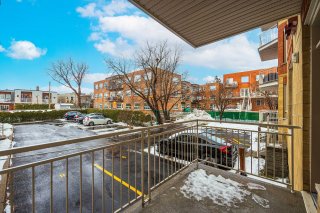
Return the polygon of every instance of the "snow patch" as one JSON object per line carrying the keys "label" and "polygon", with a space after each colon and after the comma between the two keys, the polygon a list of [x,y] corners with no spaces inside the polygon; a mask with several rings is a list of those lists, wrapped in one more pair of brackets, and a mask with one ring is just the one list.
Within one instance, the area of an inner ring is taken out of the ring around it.
{"label": "snow patch", "polygon": [[202,110],[194,109],[193,112],[186,114],[185,114],[179,118],[177,118],[176,122],[188,121],[193,120],[199,119],[200,120],[213,120],[213,119],[210,114],[209,115],[206,111]]}
{"label": "snow patch", "polygon": [[205,170],[199,169],[189,174],[189,175],[183,186],[180,188],[180,192],[186,197],[190,199],[194,198],[199,201],[205,199],[203,198],[208,198],[212,200],[215,204],[222,206],[233,207],[237,207],[237,204],[244,202],[247,196],[251,194],[251,192],[244,189],[243,185],[235,181],[229,179],[225,179],[225,178],[221,176],[209,175],[206,174]]}
{"label": "snow patch", "polygon": [[247,183],[247,185],[249,189],[261,190],[265,190],[267,189],[263,186],[255,183]]}
{"label": "snow patch", "polygon": [[258,204],[264,208],[270,208],[269,203],[269,201],[268,200],[261,197],[255,194],[252,194],[252,199]]}

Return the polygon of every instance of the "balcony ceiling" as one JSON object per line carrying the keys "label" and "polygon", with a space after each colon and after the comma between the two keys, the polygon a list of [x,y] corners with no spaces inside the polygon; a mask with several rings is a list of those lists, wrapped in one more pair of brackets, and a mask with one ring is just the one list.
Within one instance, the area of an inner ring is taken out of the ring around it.
{"label": "balcony ceiling", "polygon": [[274,40],[258,48],[259,53],[261,61],[266,61],[276,59],[278,58],[278,39],[274,39]]}
{"label": "balcony ceiling", "polygon": [[293,15],[300,13],[302,0],[214,0],[130,0],[129,1],[144,11],[156,20],[194,47],[199,47],[249,30],[281,19]]}

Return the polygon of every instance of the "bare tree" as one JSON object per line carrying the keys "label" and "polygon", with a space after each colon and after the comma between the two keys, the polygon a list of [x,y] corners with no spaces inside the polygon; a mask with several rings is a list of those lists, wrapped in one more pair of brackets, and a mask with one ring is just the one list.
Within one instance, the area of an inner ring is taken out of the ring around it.
{"label": "bare tree", "polygon": [[[155,44],[151,44],[147,42],[146,46],[137,51],[133,60],[129,61],[124,58],[116,59],[107,59],[105,60],[108,67],[112,70],[115,75],[121,76],[123,82],[126,88],[130,89],[135,94],[141,98],[150,108],[159,124],[164,123],[160,113],[162,111],[166,119],[170,116],[170,112],[174,105],[179,99],[175,97],[181,84],[181,75],[178,73],[177,68],[180,61],[180,52],[178,48],[169,48],[167,42],[163,41]],[[133,74],[132,70],[141,70]],[[170,106],[169,102],[173,100],[174,104]],[[139,75],[141,79],[137,79]],[[174,79],[178,77],[178,80]]]}
{"label": "bare tree", "polygon": [[82,107],[81,102],[81,88],[83,80],[88,71],[88,65],[84,63],[75,63],[70,57],[67,61],[59,60],[52,63],[48,73],[54,81],[58,82],[60,84],[69,88],[74,92],[77,97],[77,104],[80,108]]}
{"label": "bare tree", "polygon": [[273,96],[273,92],[271,91],[260,91],[260,93],[264,98],[265,102],[266,102],[269,109],[270,110],[277,110],[278,108],[278,100],[277,98]]}
{"label": "bare tree", "polygon": [[216,108],[218,109],[219,113],[219,118],[221,122],[222,118],[222,117],[225,110],[230,103],[231,98],[232,94],[231,90],[228,87],[227,89],[226,83],[224,83],[221,79],[216,76],[215,79],[216,87],[214,91],[212,92],[214,97],[213,101]]}

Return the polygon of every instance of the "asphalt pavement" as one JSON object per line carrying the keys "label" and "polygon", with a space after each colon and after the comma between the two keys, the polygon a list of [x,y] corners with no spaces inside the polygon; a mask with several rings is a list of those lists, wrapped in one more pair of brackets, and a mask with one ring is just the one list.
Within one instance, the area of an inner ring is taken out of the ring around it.
{"label": "asphalt pavement", "polygon": [[[121,150],[114,150],[112,155],[111,150],[99,151],[92,153],[83,154],[80,162],[80,156],[71,157],[67,160],[61,160],[46,164],[34,167],[34,189],[32,182],[32,168],[24,169],[17,172],[13,173],[13,180],[11,188],[13,195],[13,204],[15,212],[32,212],[32,201],[35,200],[34,204],[35,212],[50,212],[51,206],[54,212],[64,212],[68,209],[69,212],[79,212],[81,208],[83,212],[104,212],[110,212],[119,208],[131,200],[139,196],[147,193],[147,167],[147,154],[144,152],[144,179],[145,191],[142,191],[141,176],[141,155],[143,151],[138,142],[135,149],[134,143],[129,146],[123,146]],[[96,134],[88,130],[82,130],[71,126],[61,126],[50,124],[36,124],[32,125],[23,125],[15,127],[15,147],[18,147],[50,142],[72,138],[92,135]],[[67,154],[72,153],[92,147],[100,146],[116,142],[109,139],[101,139],[88,142],[70,145],[14,155],[12,159],[13,166],[17,166]],[[150,182],[151,186],[159,182],[174,172],[174,170],[180,168],[181,164],[153,156],[150,160],[151,181]]]}

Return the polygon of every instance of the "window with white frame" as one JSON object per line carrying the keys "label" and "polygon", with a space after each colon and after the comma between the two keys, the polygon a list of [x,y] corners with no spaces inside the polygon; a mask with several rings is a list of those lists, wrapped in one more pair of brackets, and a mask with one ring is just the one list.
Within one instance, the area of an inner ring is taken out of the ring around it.
{"label": "window with white frame", "polygon": [[101,105],[100,103],[99,108],[102,109],[102,104]]}
{"label": "window with white frame", "polygon": [[241,82],[244,83],[249,83],[249,76],[242,76],[241,78]]}
{"label": "window with white frame", "polygon": [[147,89],[146,87],[144,90],[144,95],[148,95],[149,91],[148,87]]}
{"label": "window with white frame", "polygon": [[240,97],[248,97],[249,95],[249,88],[241,88],[240,91]]}
{"label": "window with white frame", "polygon": [[183,102],[181,105],[182,109],[185,109],[185,104]]}
{"label": "window with white frame", "polygon": [[99,98],[102,98],[102,93],[99,93]]}
{"label": "window with white frame", "polygon": [[98,90],[99,89],[99,85],[97,84],[95,84],[95,89]]}
{"label": "window with white frame", "polygon": [[125,92],[126,96],[131,96],[131,90],[126,90],[126,94]]}
{"label": "window with white frame", "polygon": [[126,104],[126,109],[131,110],[131,104],[126,103],[128,104]]}
{"label": "window with white frame", "polygon": [[177,104],[175,104],[173,108],[174,110],[178,110],[179,109],[179,105]]}
{"label": "window with white frame", "polygon": [[174,76],[172,80],[173,84],[178,84],[179,82],[179,78],[175,77]]}
{"label": "window with white frame", "polygon": [[122,103],[117,103],[117,109],[122,109],[123,107]]}
{"label": "window with white frame", "polygon": [[259,106],[265,105],[264,104],[264,100],[259,99],[257,100],[256,101],[256,105]]}
{"label": "window with white frame", "polygon": [[136,82],[140,82],[141,80],[141,75],[136,75],[135,74],[134,79],[135,84]]}
{"label": "window with white frame", "polygon": [[104,109],[108,109],[108,104],[105,103],[104,105]]}
{"label": "window with white frame", "polygon": [[108,96],[108,94],[106,93],[104,93],[104,98],[107,98]]}
{"label": "window with white frame", "polygon": [[99,86],[101,90],[103,87],[103,83],[100,83]]}
{"label": "window with white frame", "polygon": [[110,97],[115,97],[116,96],[116,92],[110,92]]}
{"label": "window with white frame", "polygon": [[104,82],[104,88],[107,88],[108,85],[107,82]]}
{"label": "window with white frame", "polygon": [[216,86],[215,85],[211,85],[213,86],[210,86],[210,90],[216,90]]}
{"label": "window with white frame", "polygon": [[227,78],[226,80],[226,84],[232,84],[233,82],[233,78]]}
{"label": "window with white frame", "polygon": [[145,74],[144,77],[145,80],[151,80],[152,78],[152,74],[153,73],[149,72]]}
{"label": "window with white frame", "polygon": [[144,103],[144,110],[150,110],[150,108],[148,104],[146,103]]}
{"label": "window with white frame", "polygon": [[140,108],[140,103],[134,103],[134,108],[135,110],[139,110]]}

